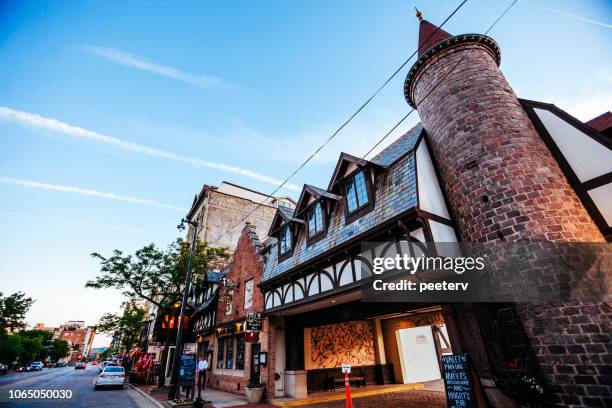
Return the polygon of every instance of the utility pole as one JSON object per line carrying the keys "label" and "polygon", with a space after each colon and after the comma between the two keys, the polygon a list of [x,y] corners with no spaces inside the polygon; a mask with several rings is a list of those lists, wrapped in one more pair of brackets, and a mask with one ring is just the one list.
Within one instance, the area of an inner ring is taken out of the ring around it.
{"label": "utility pole", "polygon": [[168,399],[171,400],[176,399],[176,395],[178,390],[178,379],[180,359],[182,352],[182,340],[184,317],[188,299],[191,280],[193,258],[195,251],[198,229],[199,224],[195,221],[187,220],[183,218],[177,227],[180,231],[185,229],[185,223],[191,225],[194,229],[186,274],[182,301],[180,311],[180,315],[177,328],[177,336],[175,344],[170,384],[168,392]]}

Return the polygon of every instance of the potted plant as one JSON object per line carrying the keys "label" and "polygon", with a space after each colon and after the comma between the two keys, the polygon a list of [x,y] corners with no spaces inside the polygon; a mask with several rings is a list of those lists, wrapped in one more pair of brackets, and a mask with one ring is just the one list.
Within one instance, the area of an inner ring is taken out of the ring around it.
{"label": "potted plant", "polygon": [[257,379],[250,379],[245,388],[247,399],[249,403],[259,403],[262,398],[264,390],[264,385]]}

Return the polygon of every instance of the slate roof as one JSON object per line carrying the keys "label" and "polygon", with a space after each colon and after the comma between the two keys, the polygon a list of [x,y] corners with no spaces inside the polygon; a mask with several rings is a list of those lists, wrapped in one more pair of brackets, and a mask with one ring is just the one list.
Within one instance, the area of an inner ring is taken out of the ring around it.
{"label": "slate roof", "polygon": [[[375,188],[375,205],[373,210],[351,224],[345,225],[344,200],[339,201],[333,208],[330,218],[329,226],[325,237],[308,247],[304,229],[300,229],[300,233],[291,257],[278,263],[277,242],[266,242],[270,247],[270,253],[263,272],[262,283],[288,271],[315,257],[330,251],[336,246],[350,240],[399,214],[404,212],[417,205],[417,195],[415,157],[412,151],[422,131],[422,126],[418,124],[373,158],[371,162],[384,166],[389,166],[383,177],[377,177]],[[287,211],[286,207],[278,209],[282,211]]]}

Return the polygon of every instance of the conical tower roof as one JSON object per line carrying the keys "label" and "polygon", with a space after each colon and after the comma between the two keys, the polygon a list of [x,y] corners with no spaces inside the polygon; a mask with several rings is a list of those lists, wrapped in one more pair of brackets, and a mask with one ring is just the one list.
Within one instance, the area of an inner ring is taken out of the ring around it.
{"label": "conical tower roof", "polygon": [[419,30],[418,57],[424,53],[432,47],[442,41],[452,37],[452,35],[441,29],[437,26],[424,19],[423,18],[421,12],[417,10],[417,17],[420,22]]}

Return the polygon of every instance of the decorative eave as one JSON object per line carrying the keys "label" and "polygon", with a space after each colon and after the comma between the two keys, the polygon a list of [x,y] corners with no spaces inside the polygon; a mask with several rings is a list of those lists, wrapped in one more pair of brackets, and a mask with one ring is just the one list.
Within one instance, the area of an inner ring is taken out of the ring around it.
{"label": "decorative eave", "polygon": [[219,288],[216,288],[212,296],[203,303],[194,308],[191,318],[201,315],[212,309],[217,307]]}
{"label": "decorative eave", "polygon": [[297,218],[301,215],[308,205],[308,201],[310,197],[314,197],[317,201],[322,198],[328,199],[334,201],[339,201],[341,197],[328,191],[305,183],[300,196],[298,200],[294,214]]}
{"label": "decorative eave", "polygon": [[[291,223],[291,222],[299,224],[304,224],[304,221],[300,219],[293,216],[293,210],[283,207],[278,207],[277,211],[271,224],[270,229],[267,236],[273,236],[280,228],[283,223]],[[291,211],[291,215],[289,212],[287,211]]]}
{"label": "decorative eave", "polygon": [[342,152],[339,158],[329,183],[327,190],[329,192],[335,192],[337,183],[342,180],[344,175],[343,172],[350,163],[354,164],[360,167],[370,167],[380,169],[386,169],[387,166],[382,165]]}
{"label": "decorative eave", "polygon": [[444,49],[454,46],[458,44],[467,43],[480,44],[488,48],[492,55],[495,59],[498,66],[499,66],[501,59],[501,53],[498,44],[491,37],[481,34],[461,34],[447,39],[436,44],[421,55],[417,60],[408,73],[404,85],[404,95],[406,100],[411,107],[416,108],[416,105],[411,97],[413,84],[414,86],[413,80],[417,75],[419,71],[433,55]]}

